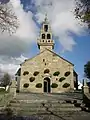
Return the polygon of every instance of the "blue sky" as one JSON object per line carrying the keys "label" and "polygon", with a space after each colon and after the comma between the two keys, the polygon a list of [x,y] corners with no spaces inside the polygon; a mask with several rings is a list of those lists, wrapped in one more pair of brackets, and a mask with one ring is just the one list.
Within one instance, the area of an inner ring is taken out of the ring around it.
{"label": "blue sky", "polygon": [[[84,64],[86,64],[86,62],[90,60],[90,53],[89,55],[90,49],[90,36],[87,32],[86,34],[82,36],[74,35],[73,33],[73,38],[75,39],[76,43],[76,45],[74,47],[72,51],[67,51],[63,53],[60,53],[61,47],[62,47],[60,43],[59,45],[58,42],[55,42],[56,46],[55,44],[55,48],[54,51],[68,60],[70,60],[73,64],[74,62],[76,72],[79,74],[79,78],[80,80],[83,79],[84,75]],[[29,0],[21,0],[21,2],[24,6],[24,10],[29,2],[30,5],[32,2],[27,1]],[[39,51],[38,50],[36,45],[33,45],[32,49],[32,53],[35,54]],[[33,13],[37,11],[36,10],[34,4],[35,3],[33,3],[33,7],[29,7],[31,8],[27,10],[29,10],[33,12]]]}
{"label": "blue sky", "polygon": [[[54,51],[68,60],[70,60],[73,64],[74,62],[76,72],[80,75],[79,76],[80,82],[84,77],[84,71],[83,73],[84,69],[84,64],[86,64],[86,62],[90,60],[90,53],[89,55],[90,49],[90,35],[87,33],[86,32],[83,36],[77,35],[72,34],[74,41],[75,39],[76,44],[73,48],[73,50],[71,51],[66,51],[62,53],[60,52],[62,47],[62,45],[57,43],[59,42],[56,40],[55,41],[55,45],[56,43]],[[31,7],[32,5],[31,6],[32,1],[29,2],[28,0],[21,0],[21,3],[25,6],[23,6],[26,11],[27,4],[30,4]],[[38,52],[39,52],[37,46],[34,44],[32,48],[32,53],[35,54]],[[33,13],[36,12],[36,9],[33,2],[33,7],[28,8],[27,12],[29,10],[33,12]]]}
{"label": "blue sky", "polygon": [[[75,65],[75,69],[76,71],[79,75],[79,79],[81,82],[84,77],[84,64],[88,61],[90,60],[90,54],[89,56],[90,46],[90,34],[86,33],[86,29],[87,25],[82,23],[76,19],[72,11],[75,7],[75,3],[73,2],[76,0],[69,0],[68,2],[66,1],[68,0],[34,0],[10,0],[12,4],[16,14],[20,22],[20,25],[18,30],[17,30],[15,35],[8,37],[10,36],[5,35],[0,38],[0,69],[9,71],[9,72],[14,74],[16,70],[17,70],[19,66],[18,65],[26,59],[35,56],[38,52],[39,54],[39,50],[37,46],[37,39],[39,35],[40,30],[40,26],[45,16],[45,13],[47,13],[49,19],[53,34],[53,38],[55,42],[55,47],[54,51],[71,62]],[[65,4],[66,2],[67,2],[67,4]]]}

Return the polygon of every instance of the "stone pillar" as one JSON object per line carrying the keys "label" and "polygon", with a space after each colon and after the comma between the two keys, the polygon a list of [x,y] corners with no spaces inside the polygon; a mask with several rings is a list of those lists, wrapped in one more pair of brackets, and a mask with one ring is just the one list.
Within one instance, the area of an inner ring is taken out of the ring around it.
{"label": "stone pillar", "polygon": [[15,99],[16,95],[16,81],[14,80],[12,80],[12,83],[10,87],[10,92],[13,96]]}
{"label": "stone pillar", "polygon": [[87,84],[87,81],[85,80],[83,80],[83,90],[84,94],[89,93],[89,88]]}

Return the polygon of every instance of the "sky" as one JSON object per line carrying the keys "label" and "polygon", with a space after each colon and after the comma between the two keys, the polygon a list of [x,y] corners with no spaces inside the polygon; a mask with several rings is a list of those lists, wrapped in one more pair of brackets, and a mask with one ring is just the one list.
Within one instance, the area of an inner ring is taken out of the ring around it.
{"label": "sky", "polygon": [[37,39],[39,35],[40,31],[41,24],[44,19],[46,12],[52,29],[53,37],[53,38],[55,42],[55,47],[54,52],[55,52],[61,56],[68,60],[74,64],[75,70],[78,73],[80,82],[84,77],[84,64],[86,64],[86,62],[90,60],[90,53],[89,55],[90,47],[90,36],[87,32],[87,25],[83,23],[79,20],[75,18],[74,11],[76,5],[75,0],[26,0],[11,0],[8,4],[9,8],[11,5],[13,10],[17,16],[19,23],[19,27],[16,32],[11,36],[9,36],[6,32],[0,35],[0,70],[6,72],[8,71],[10,74],[14,75],[18,68],[21,67],[18,65],[24,61],[24,60],[32,57],[39,53],[39,50],[37,46]]}

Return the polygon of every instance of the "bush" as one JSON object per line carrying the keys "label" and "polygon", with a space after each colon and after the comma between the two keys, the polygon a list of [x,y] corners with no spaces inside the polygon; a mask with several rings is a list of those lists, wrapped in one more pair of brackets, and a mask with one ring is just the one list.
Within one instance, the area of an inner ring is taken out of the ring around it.
{"label": "bush", "polygon": [[36,76],[40,73],[37,71],[36,71],[32,74],[35,76]]}
{"label": "bush", "polygon": [[53,88],[57,88],[58,86],[58,84],[54,83],[52,83],[51,87]]}
{"label": "bush", "polygon": [[29,86],[28,82],[27,84],[26,82],[23,86],[24,88],[28,88]]}
{"label": "bush", "polygon": [[69,71],[64,74],[66,78],[67,77],[70,75],[70,71]]}
{"label": "bush", "polygon": [[24,75],[28,75],[29,73],[30,72],[26,71],[22,74]]}
{"label": "bush", "polygon": [[49,71],[51,70],[47,69],[45,71],[44,69],[44,74],[47,73],[51,72]]}
{"label": "bush", "polygon": [[69,83],[65,83],[63,86],[63,88],[66,88],[70,86],[70,84]]}
{"label": "bush", "polygon": [[61,73],[58,71],[57,71],[52,75],[57,76]]}
{"label": "bush", "polygon": [[39,84],[36,84],[36,88],[42,88],[42,84],[41,83],[37,83]]}
{"label": "bush", "polygon": [[59,80],[59,82],[61,82],[66,79],[65,77],[61,77]]}
{"label": "bush", "polygon": [[35,77],[31,77],[29,78],[30,82],[33,82],[35,79]]}
{"label": "bush", "polygon": [[5,92],[5,89],[4,88],[0,88],[0,92]]}

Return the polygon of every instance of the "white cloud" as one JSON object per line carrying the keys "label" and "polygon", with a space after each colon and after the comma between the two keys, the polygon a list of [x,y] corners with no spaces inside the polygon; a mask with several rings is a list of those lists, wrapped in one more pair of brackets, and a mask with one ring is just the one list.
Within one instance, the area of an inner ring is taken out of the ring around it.
{"label": "white cloud", "polygon": [[78,82],[78,89],[82,89],[83,84],[79,81]]}
{"label": "white cloud", "polygon": [[11,7],[17,16],[19,23],[19,27],[16,32],[16,33],[11,36],[10,37],[7,33],[1,34],[0,35],[0,67],[1,71],[8,72],[13,75],[14,75],[16,71],[19,66],[19,64],[23,62],[25,60],[23,59],[27,59],[22,55],[29,54],[28,51],[31,52],[29,51],[31,44],[31,43],[36,41],[37,34],[38,29],[35,22],[33,20],[33,16],[32,12],[30,12],[26,13],[23,9],[23,7],[20,2],[20,0],[10,0],[10,4],[9,2],[8,6]]}
{"label": "white cloud", "polygon": [[[26,59],[28,58],[26,56],[25,58],[22,54],[20,57],[15,58],[15,57],[1,56],[0,59],[0,70],[4,72],[8,72],[10,75],[14,76],[16,72],[16,70],[20,67],[20,63],[21,63]],[[6,61],[5,62],[5,60],[6,60]]]}
{"label": "white cloud", "polygon": [[15,35],[18,37],[22,38],[23,41],[23,38],[26,42],[28,40],[32,42],[36,40],[37,36],[37,31],[38,29],[34,21],[33,20],[33,14],[30,10],[28,13],[23,10],[23,6],[21,5],[20,0],[10,0],[16,15],[17,15],[17,17],[19,21],[19,26],[18,30],[17,30]]}
{"label": "white cloud", "polygon": [[65,50],[72,51],[73,46],[76,44],[75,40],[73,38],[70,33],[71,32],[77,35],[81,35],[84,29],[82,29],[86,26],[82,25],[82,26],[79,24],[83,24],[78,20],[76,20],[73,12],[75,7],[75,0],[67,0],[69,1],[65,0],[34,0],[35,4],[37,8],[37,12],[36,16],[38,20],[38,22],[42,22],[42,21],[44,18],[44,14],[47,13],[48,15],[49,20],[50,20],[53,33],[53,35],[58,37],[60,42],[64,49]]}
{"label": "white cloud", "polygon": [[[7,36],[6,34],[2,35],[0,35],[0,67],[3,71],[7,71],[12,74],[15,74],[16,70],[17,69],[19,64],[25,59],[27,59],[22,56],[25,54],[29,51],[29,47],[33,41],[34,42],[35,42],[38,34],[39,29],[33,19],[34,14],[30,11],[29,12],[25,12],[23,9],[23,7],[20,2],[20,0],[10,0],[12,4],[14,10],[18,18],[20,26],[19,27],[16,33],[12,36]],[[60,42],[63,47],[64,52],[66,50],[71,51],[73,47],[76,43],[72,36],[71,36],[70,32],[72,32],[77,35],[79,35],[82,33],[83,27],[83,26],[81,27],[78,23],[78,22],[74,17],[73,13],[71,12],[73,9],[75,5],[74,0],[33,0],[34,3],[37,9],[36,17],[38,21],[39,22],[41,23],[42,22],[44,18],[44,14],[47,13],[49,18],[52,29],[53,35],[58,37]]]}

